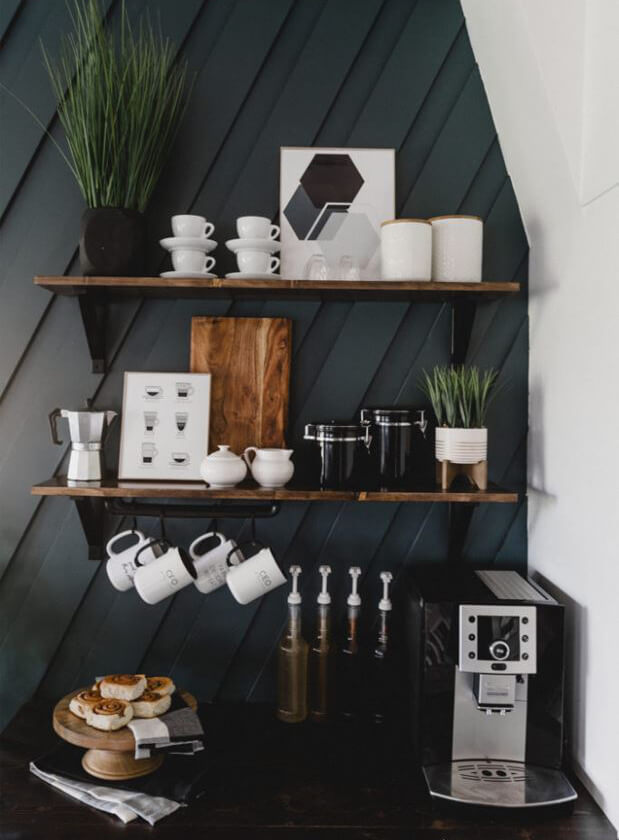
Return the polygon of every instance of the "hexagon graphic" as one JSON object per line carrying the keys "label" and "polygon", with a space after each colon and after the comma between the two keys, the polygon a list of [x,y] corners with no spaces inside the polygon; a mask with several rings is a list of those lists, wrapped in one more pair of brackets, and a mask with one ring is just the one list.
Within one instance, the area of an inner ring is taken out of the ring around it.
{"label": "hexagon graphic", "polygon": [[348,208],[364,184],[364,180],[350,156],[346,154],[315,154],[300,179],[299,185],[282,211],[299,240],[323,238],[321,234],[326,226],[333,230],[333,225],[328,225],[333,215],[341,215],[347,212]]}
{"label": "hexagon graphic", "polygon": [[364,180],[349,155],[345,154],[316,154],[301,177],[300,181],[308,197],[316,209],[320,209],[326,204],[332,202],[341,202],[352,203],[363,185]]}

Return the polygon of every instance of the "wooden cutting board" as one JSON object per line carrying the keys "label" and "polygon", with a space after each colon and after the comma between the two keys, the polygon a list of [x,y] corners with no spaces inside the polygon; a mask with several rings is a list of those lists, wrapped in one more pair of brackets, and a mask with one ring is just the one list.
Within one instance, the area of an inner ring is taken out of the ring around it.
{"label": "wooden cutting board", "polygon": [[209,453],[222,444],[228,444],[236,454],[241,454],[247,446],[284,448],[288,413],[291,354],[291,320],[281,318],[193,317],[192,322],[190,371],[197,373],[212,373]]}

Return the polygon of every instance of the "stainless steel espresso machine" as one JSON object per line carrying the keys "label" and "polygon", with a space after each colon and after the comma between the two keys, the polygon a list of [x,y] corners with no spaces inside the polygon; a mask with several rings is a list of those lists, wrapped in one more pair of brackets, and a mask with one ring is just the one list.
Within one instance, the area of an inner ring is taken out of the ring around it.
{"label": "stainless steel espresso machine", "polygon": [[572,801],[578,796],[561,770],[563,743],[563,607],[539,586],[513,571],[430,568],[417,569],[411,576],[407,599],[407,636],[409,644],[414,743],[433,799],[477,806],[519,808],[555,805]]}

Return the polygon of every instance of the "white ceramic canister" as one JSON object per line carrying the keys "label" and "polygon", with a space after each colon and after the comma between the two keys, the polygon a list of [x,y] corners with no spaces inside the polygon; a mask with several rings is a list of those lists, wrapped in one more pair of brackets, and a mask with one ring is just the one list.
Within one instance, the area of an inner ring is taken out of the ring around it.
{"label": "white ceramic canister", "polygon": [[432,261],[432,227],[428,221],[423,219],[396,219],[383,222],[381,226],[381,253],[382,279],[389,280],[429,281],[431,277]]}
{"label": "white ceramic canister", "polygon": [[435,456],[438,461],[448,461],[459,464],[469,464],[487,460],[487,428],[459,428],[437,427],[435,431]]}
{"label": "white ceramic canister", "polygon": [[247,467],[243,459],[231,451],[229,445],[219,445],[218,450],[205,457],[200,466],[200,472],[203,479],[211,487],[215,489],[233,488],[246,477]]}
{"label": "white ceramic canister", "polygon": [[432,280],[440,282],[480,283],[482,278],[483,222],[481,218],[476,216],[451,215],[434,217],[429,220],[432,226]]}
{"label": "white ceramic canister", "polygon": [[[265,488],[280,488],[290,481],[294,472],[294,466],[290,458],[294,450],[273,448],[259,448],[251,446],[245,449],[243,457],[249,467],[253,477],[258,484]],[[250,453],[254,453],[254,458],[250,460]]]}

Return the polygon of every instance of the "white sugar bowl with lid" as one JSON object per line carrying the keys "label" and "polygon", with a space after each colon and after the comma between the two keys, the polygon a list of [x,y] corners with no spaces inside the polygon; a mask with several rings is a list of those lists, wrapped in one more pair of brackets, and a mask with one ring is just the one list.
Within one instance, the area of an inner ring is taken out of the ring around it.
{"label": "white sugar bowl with lid", "polygon": [[480,283],[482,278],[483,221],[480,217],[463,215],[436,216],[429,220],[432,226],[432,280],[440,282]]}
{"label": "white sugar bowl with lid", "polygon": [[429,281],[431,277],[432,259],[432,228],[428,220],[411,218],[403,218],[385,221],[381,225],[381,256],[382,278],[388,280]]}
{"label": "white sugar bowl with lid", "polygon": [[204,481],[213,489],[224,489],[234,487],[246,477],[247,467],[243,459],[230,450],[229,445],[219,445],[218,450],[206,456],[200,464],[200,473]]}

